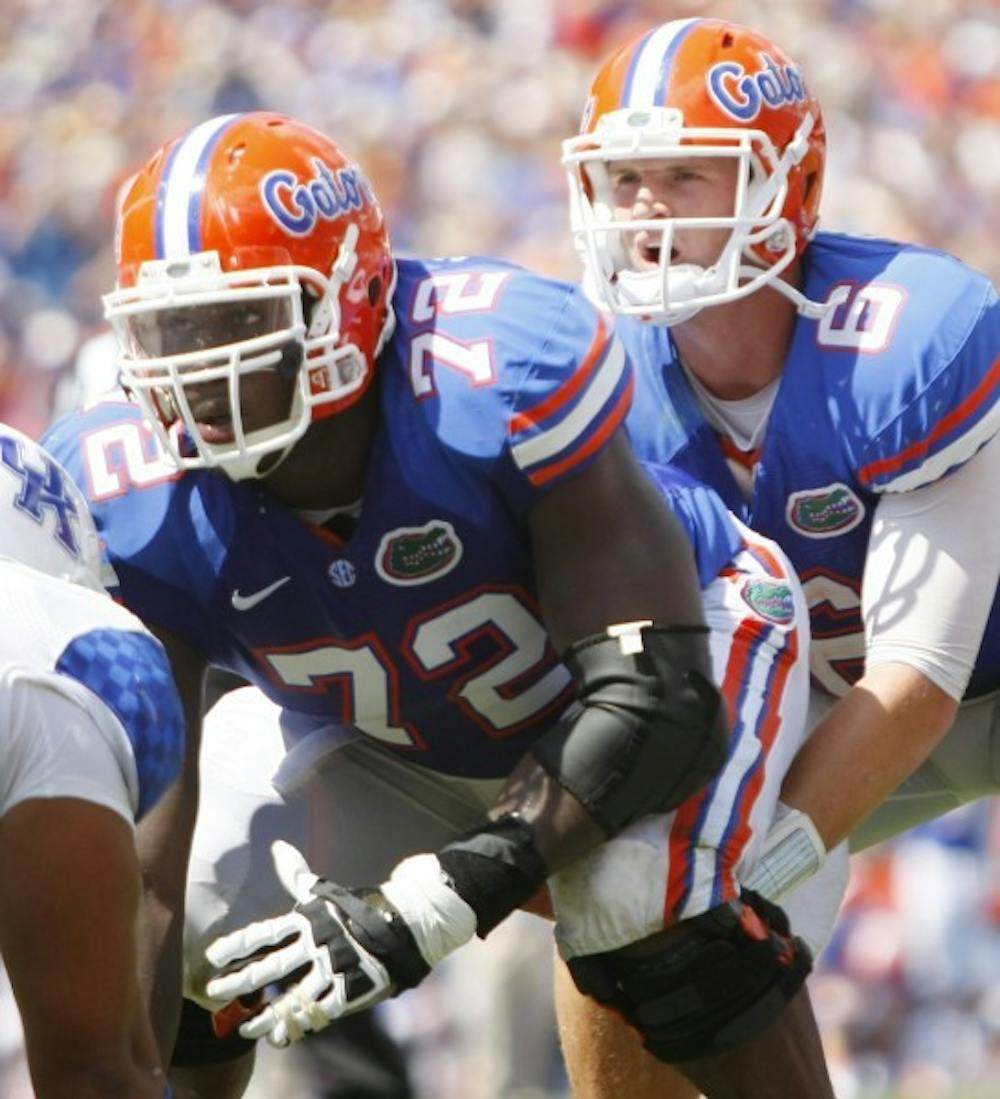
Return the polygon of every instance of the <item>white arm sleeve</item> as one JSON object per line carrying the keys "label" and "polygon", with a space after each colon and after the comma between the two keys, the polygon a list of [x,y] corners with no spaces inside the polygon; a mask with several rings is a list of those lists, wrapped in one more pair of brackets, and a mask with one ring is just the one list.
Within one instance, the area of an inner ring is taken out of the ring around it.
{"label": "white arm sleeve", "polygon": [[1000,435],[996,435],[959,470],[935,482],[909,492],[883,495],[876,507],[862,587],[862,607],[866,638],[866,669],[889,662],[900,662],[919,670],[956,701],[962,697],[972,672],[1000,576]]}

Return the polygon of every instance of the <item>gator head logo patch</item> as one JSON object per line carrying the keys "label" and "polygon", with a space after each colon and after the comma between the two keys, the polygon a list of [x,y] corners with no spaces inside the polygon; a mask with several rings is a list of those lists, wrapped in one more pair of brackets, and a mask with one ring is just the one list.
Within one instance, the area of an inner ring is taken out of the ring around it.
{"label": "gator head logo patch", "polygon": [[793,592],[788,584],[778,580],[748,579],[744,584],[741,591],[742,598],[758,616],[778,625],[787,626],[793,622],[795,611]]}
{"label": "gator head logo patch", "polygon": [[377,572],[382,579],[392,584],[403,586],[419,584],[441,577],[452,570],[462,557],[462,546],[451,524],[443,520],[432,520],[421,527],[398,528],[385,534],[380,542],[375,561]]}
{"label": "gator head logo patch", "polygon": [[820,488],[794,493],[787,499],[786,518],[791,527],[807,537],[822,538],[840,535],[855,528],[864,519],[865,509],[863,503],[846,484],[834,483]]}

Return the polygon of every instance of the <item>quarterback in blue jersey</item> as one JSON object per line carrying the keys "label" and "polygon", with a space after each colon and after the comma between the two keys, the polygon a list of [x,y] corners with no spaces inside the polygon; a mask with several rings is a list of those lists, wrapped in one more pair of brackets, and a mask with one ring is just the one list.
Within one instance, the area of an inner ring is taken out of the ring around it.
{"label": "quarterback in blue jersey", "polygon": [[[193,1043],[191,1010],[174,1059],[188,1094],[235,1095],[245,1082],[248,1040],[265,1036],[278,1046],[418,983],[439,960],[551,886],[558,944],[581,986],[617,989],[616,1003],[660,1059],[705,1061],[705,1090],[718,1095],[712,1063],[733,1043],[754,1038],[788,1001],[816,1051],[815,1029],[802,988],[810,956],[775,905],[736,884],[737,867],[753,861],[774,816],[778,784],[805,728],[805,604],[779,549],[744,530],[713,493],[670,468],[640,468],[621,429],[634,385],[625,352],[580,290],[493,260],[394,261],[378,204],[361,170],[328,138],[283,116],[260,113],[213,118],[159,151],[135,176],[122,201],[118,235],[119,287],[105,299],[128,391],[58,423],[47,438],[88,494],[123,601],[165,639],[188,713],[187,773],[139,836],[154,895],[149,961],[160,969],[155,1002],[164,1045],[172,1040],[179,1000],[177,959],[188,849],[198,807],[196,767],[204,790],[187,885],[185,994],[230,1022],[249,996],[239,1036]],[[223,699],[201,727],[202,683],[213,665],[253,684]],[[831,1095],[821,1057],[791,1074],[789,1094]],[[721,957],[739,995],[718,997],[714,973]],[[251,997],[294,973],[295,981],[266,1002]]]}
{"label": "quarterback in blue jersey", "polygon": [[164,649],[131,613],[114,604],[100,584],[100,549],[86,501],[67,473],[37,444],[9,426],[0,424],[0,763],[0,949],[22,1017],[33,1090],[38,1097],[127,1095],[152,1099],[165,1095],[165,1078],[139,988],[135,928],[140,888],[133,827],[155,804],[179,772],[185,725]]}
{"label": "quarterback in blue jersey", "polygon": [[995,486],[1000,468],[1000,307],[990,281],[949,255],[916,246],[816,230],[826,143],[820,109],[798,68],[773,42],[747,28],[719,20],[687,18],[654,28],[610,57],[594,81],[579,135],[564,143],[573,224],[590,294],[611,314],[635,366],[637,391],[627,426],[639,456],[675,464],[714,487],[736,514],[783,546],[803,582],[811,611],[815,730],[786,777],[781,796],[800,825],[802,865],[818,865],[828,849],[850,835],[854,846],[872,842],[1000,786],[994,704],[981,696],[1000,687],[1000,624],[996,596],[1000,564],[1000,513]]}

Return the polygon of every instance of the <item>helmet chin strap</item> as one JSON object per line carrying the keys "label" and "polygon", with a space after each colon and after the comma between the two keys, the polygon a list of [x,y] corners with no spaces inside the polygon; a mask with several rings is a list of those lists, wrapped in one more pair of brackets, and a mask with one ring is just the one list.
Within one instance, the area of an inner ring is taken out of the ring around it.
{"label": "helmet chin strap", "polygon": [[[692,300],[723,290],[726,280],[717,268],[704,268],[691,263],[669,266],[665,274],[659,269],[644,271],[620,270],[616,279],[616,286],[624,303],[633,307],[656,309],[658,314],[649,317],[652,324],[675,324],[692,316],[702,308],[700,303],[689,304]],[[664,298],[661,304],[661,291],[665,291]]]}
{"label": "helmet chin strap", "polygon": [[287,458],[294,448],[295,443],[290,443],[279,452],[273,451],[262,456],[256,462],[253,473],[246,478],[233,477],[234,480],[243,479],[262,479],[273,473]]}
{"label": "helmet chin strap", "polygon": [[774,288],[795,304],[797,313],[811,319],[820,319],[836,307],[836,303],[831,300],[820,302],[809,299],[797,289],[779,278],[771,284]]}
{"label": "helmet chin strap", "polygon": [[216,467],[232,481],[259,480],[272,474],[287,458],[296,445],[293,441],[279,451],[270,451],[260,455],[246,455],[228,459]]}
{"label": "helmet chin strap", "polygon": [[[273,472],[287,457],[295,443],[290,443],[280,451],[272,451],[262,454],[242,454],[228,455],[224,461],[209,462],[208,467],[213,468],[224,474],[229,479],[236,482],[241,481],[259,479]],[[172,447],[183,456],[193,456],[199,451],[191,437],[188,429],[179,419],[167,430],[166,435],[172,439]],[[261,465],[270,460],[270,464],[264,471],[260,470]]]}
{"label": "helmet chin strap", "polygon": [[[742,254],[735,254],[728,245],[717,263],[708,269],[695,264],[679,264],[640,271],[626,267],[618,270],[613,282],[617,305],[631,312],[640,311],[643,322],[659,326],[674,326],[690,318],[703,309],[722,303],[709,300],[717,295],[727,294],[726,300],[737,300],[770,285],[794,304],[798,313],[812,319],[822,318],[830,309],[833,303],[813,301],[796,288],[777,276],[791,264],[796,256],[790,244],[770,269],[758,264],[745,245]],[[771,232],[778,237],[788,230],[779,225]]]}

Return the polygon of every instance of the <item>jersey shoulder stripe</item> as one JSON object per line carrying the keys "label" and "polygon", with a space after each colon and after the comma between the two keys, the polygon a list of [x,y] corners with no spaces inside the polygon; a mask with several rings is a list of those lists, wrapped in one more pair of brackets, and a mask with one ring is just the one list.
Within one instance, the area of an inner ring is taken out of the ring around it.
{"label": "jersey shoulder stripe", "polygon": [[633,380],[624,348],[609,331],[603,319],[598,318],[597,331],[587,353],[567,380],[533,408],[524,409],[512,416],[509,424],[511,452],[517,465],[535,486],[540,486],[582,463],[596,451],[623,421],[631,403]]}
{"label": "jersey shoulder stripe", "polygon": [[[927,435],[911,443],[899,453],[870,462],[859,469],[859,480],[878,491],[906,491],[939,478],[950,469],[967,461],[1000,427],[1000,357],[998,357],[978,386],[952,411],[940,419]],[[952,442],[941,445],[950,435]],[[982,416],[984,406],[990,410]]]}
{"label": "jersey shoulder stripe", "polygon": [[511,417],[510,431],[513,438],[522,433],[529,433],[551,419],[590,383],[610,345],[611,337],[604,319],[599,317],[597,330],[585,356],[569,379],[531,409],[516,413]]}

